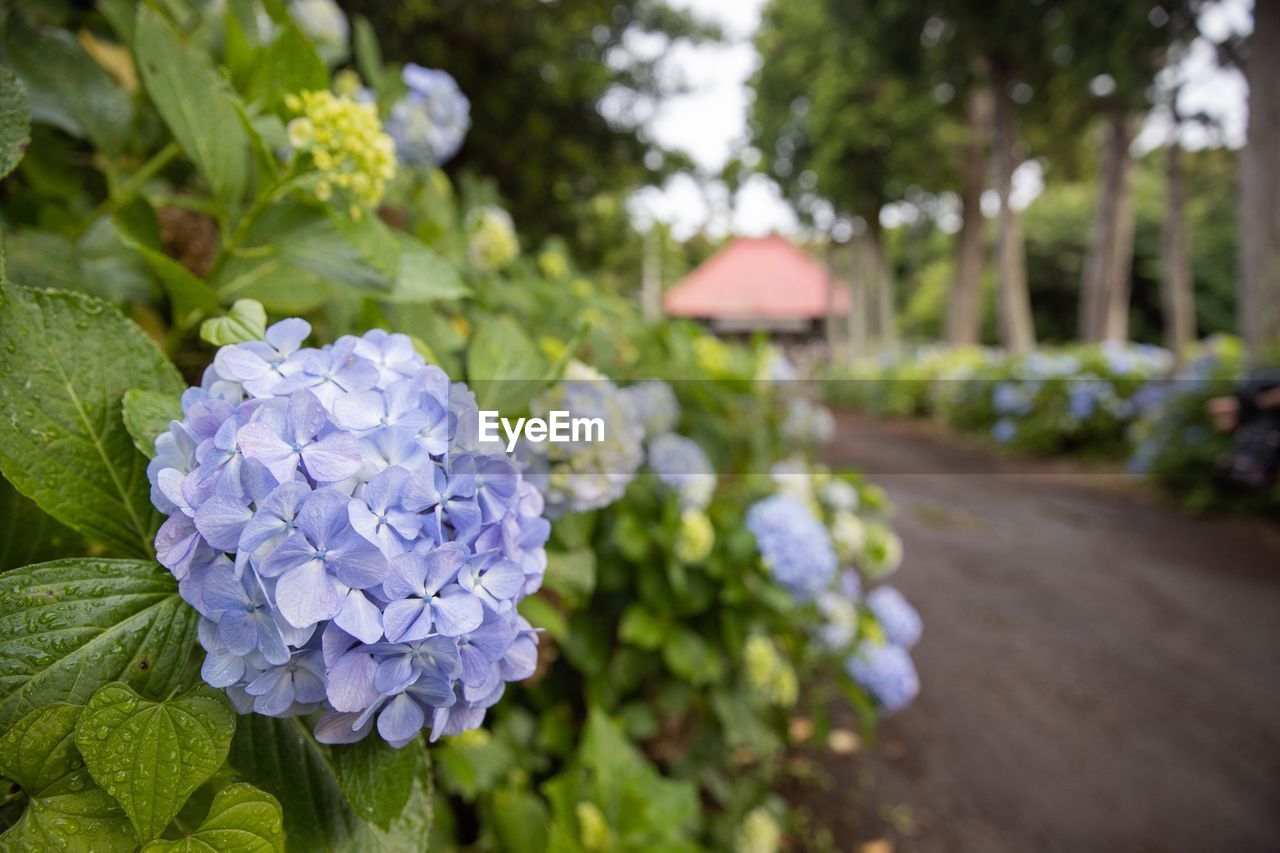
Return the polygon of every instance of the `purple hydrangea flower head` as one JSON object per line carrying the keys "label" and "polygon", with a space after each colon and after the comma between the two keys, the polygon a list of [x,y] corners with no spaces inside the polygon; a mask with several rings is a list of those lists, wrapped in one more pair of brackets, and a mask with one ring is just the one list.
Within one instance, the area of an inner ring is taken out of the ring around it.
{"label": "purple hydrangea flower head", "polygon": [[888,641],[896,645],[909,649],[919,640],[922,632],[922,621],[917,611],[895,587],[885,585],[877,587],[867,594],[865,601],[867,607],[875,617]]}
{"label": "purple hydrangea flower head", "polygon": [[469,100],[462,92],[456,81],[448,72],[408,63],[403,68],[402,79],[409,91],[393,105],[385,125],[387,133],[394,139],[398,156],[403,162],[416,165],[441,165],[453,157],[461,146],[471,125]]}
{"label": "purple hydrangea flower head", "polygon": [[537,633],[516,612],[516,603],[542,585],[549,532],[542,497],[502,448],[475,442],[477,414],[474,395],[416,354],[408,337],[377,331],[314,349],[302,346],[311,329],[303,320],[286,320],[267,329],[265,339],[222,347],[198,387],[183,394],[183,416],[156,440],[157,452],[148,469],[154,505],[168,516],[156,538],[157,557],[179,580],[179,592],[201,615],[199,639],[207,654],[201,672],[208,684],[224,689],[237,710],[283,717],[322,711],[315,735],[326,743],[350,743],[374,733],[398,747],[431,726],[435,737],[477,727],[508,681],[528,678],[537,663]]}
{"label": "purple hydrangea flower head", "polygon": [[837,572],[837,558],[826,527],[816,518],[805,503],[790,495],[780,494],[759,501],[748,510],[745,523],[755,537],[764,562],[776,581],[800,601],[810,601],[831,582]]}
{"label": "purple hydrangea flower head", "polygon": [[886,712],[893,713],[907,706],[919,692],[919,677],[909,654],[905,649],[891,643],[865,642],[846,661],[846,671],[856,682],[866,689]]}

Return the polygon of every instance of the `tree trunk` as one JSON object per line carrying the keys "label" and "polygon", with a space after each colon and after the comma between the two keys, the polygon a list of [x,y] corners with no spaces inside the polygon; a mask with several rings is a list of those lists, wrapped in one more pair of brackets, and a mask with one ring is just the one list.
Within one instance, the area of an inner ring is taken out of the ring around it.
{"label": "tree trunk", "polygon": [[655,324],[661,319],[662,309],[662,291],[661,268],[662,236],[659,231],[659,227],[655,221],[644,239],[644,251],[642,267],[642,310],[645,321],[650,325]]}
{"label": "tree trunk", "polygon": [[1195,338],[1195,315],[1189,240],[1185,216],[1185,193],[1183,179],[1182,151],[1177,132],[1177,122],[1175,116],[1175,129],[1165,153],[1167,210],[1162,225],[1160,249],[1160,281],[1165,345],[1173,355],[1175,372],[1181,368],[1187,348]]}
{"label": "tree trunk", "polygon": [[856,234],[848,250],[849,266],[850,309],[847,318],[848,357],[852,360],[867,354],[867,298],[864,237]]}
{"label": "tree trunk", "polygon": [[888,261],[881,230],[877,223],[875,227],[870,228],[868,232],[868,254],[869,280],[875,288],[875,294],[878,344],[881,351],[894,352],[897,348],[897,339],[895,293],[893,270]]}
{"label": "tree trunk", "polygon": [[1245,72],[1248,85],[1248,127],[1246,145],[1240,154],[1239,261],[1238,325],[1252,358],[1257,358],[1280,339],[1280,85],[1280,0],[1256,0],[1254,8],[1254,31],[1249,40]]}
{"label": "tree trunk", "polygon": [[999,310],[1002,344],[1014,353],[1029,352],[1035,345],[1034,329],[1026,280],[1025,258],[1021,229],[1017,214],[1010,205],[1013,177],[1017,165],[1015,152],[1016,128],[1013,104],[1004,85],[997,84],[995,95],[995,156],[998,174],[1000,209],[997,222],[996,260],[999,296]]}
{"label": "tree trunk", "polygon": [[827,361],[832,364],[836,363],[839,356],[839,330],[836,309],[837,276],[836,271],[837,245],[832,238],[828,238],[825,251],[826,290],[825,319],[825,333],[827,348]]}
{"label": "tree trunk", "polygon": [[1129,181],[1131,161],[1129,150],[1136,127],[1133,117],[1120,108],[1113,108],[1109,113],[1099,158],[1097,198],[1090,240],[1082,275],[1078,328],[1081,339],[1088,341],[1126,338],[1133,243],[1133,214]]}
{"label": "tree trunk", "polygon": [[954,276],[949,297],[947,321],[947,341],[953,345],[971,345],[979,342],[981,318],[981,285],[984,262],[984,220],[981,199],[986,186],[992,115],[992,100],[990,88],[983,86],[970,91],[967,107],[969,141],[967,145],[961,184],[962,224],[958,237]]}

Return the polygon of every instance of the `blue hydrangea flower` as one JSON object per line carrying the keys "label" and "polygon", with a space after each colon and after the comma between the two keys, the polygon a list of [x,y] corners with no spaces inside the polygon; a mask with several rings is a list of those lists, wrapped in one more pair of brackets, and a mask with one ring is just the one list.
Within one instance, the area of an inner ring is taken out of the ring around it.
{"label": "blue hydrangea flower", "polygon": [[198,387],[182,395],[183,416],[156,440],[157,452],[148,469],[154,505],[168,516],[156,538],[157,558],[178,578],[180,595],[202,614],[198,636],[207,653],[201,674],[210,685],[225,689],[238,710],[283,717],[322,711],[315,735],[324,742],[345,744],[376,733],[399,747],[431,725],[433,738],[478,726],[508,681],[529,677],[536,664],[537,635],[514,606],[540,587],[546,566],[545,546],[549,533],[542,497],[503,450],[476,442],[478,416],[473,393],[418,357],[407,337],[376,331],[316,349],[301,346],[311,329],[302,320],[286,320],[267,329],[265,339],[222,347]]}
{"label": "blue hydrangea flower", "polygon": [[662,483],[678,495],[680,504],[683,509],[703,510],[710,502],[716,486],[717,479],[705,451],[692,439],[673,433],[666,433],[651,440],[647,447],[647,461],[649,467]]}
{"label": "blue hydrangea flower", "polygon": [[866,596],[865,603],[876,619],[889,642],[907,649],[915,645],[922,633],[922,621],[917,611],[895,587],[885,585],[877,587]]}
{"label": "blue hydrangea flower", "polygon": [[866,689],[886,712],[893,713],[907,706],[918,694],[920,685],[918,675],[908,652],[899,646],[889,643],[879,643],[865,642],[846,661],[846,671],[856,682]]}
{"label": "blue hydrangea flower", "polygon": [[999,419],[993,426],[992,431],[992,437],[998,442],[1004,444],[1013,441],[1017,435],[1017,424],[1010,418],[1007,417]]}
{"label": "blue hydrangea flower", "polygon": [[570,363],[561,382],[539,395],[531,405],[532,415],[546,418],[552,410],[568,411],[571,418],[598,418],[603,424],[603,440],[589,440],[584,432],[578,441],[560,442],[521,442],[517,454],[526,467],[526,474],[545,496],[547,514],[554,518],[566,512],[581,512],[602,508],[619,499],[635,476],[644,458],[644,430],[634,419],[630,404],[612,381],[594,369],[575,361]]}
{"label": "blue hydrangea flower", "polygon": [[631,410],[631,415],[643,427],[646,438],[652,439],[675,429],[680,415],[679,404],[671,387],[667,382],[660,380],[646,380],[631,385],[622,390],[621,394]]}
{"label": "blue hydrangea flower", "polygon": [[1034,406],[1034,395],[1027,393],[1027,389],[1023,384],[1009,381],[1004,381],[996,384],[993,389],[992,396],[992,404],[996,413],[1003,416],[1020,416],[1028,414]]}
{"label": "blue hydrangea flower", "polygon": [[755,537],[765,565],[779,584],[801,601],[811,600],[831,582],[837,571],[837,559],[827,530],[804,503],[792,496],[780,494],[762,500],[750,507],[746,516],[746,525]]}
{"label": "blue hydrangea flower", "polygon": [[441,165],[454,156],[461,146],[470,127],[470,103],[449,72],[408,63],[403,68],[402,79],[409,91],[392,106],[385,128],[395,142],[397,154],[402,162],[417,165]]}

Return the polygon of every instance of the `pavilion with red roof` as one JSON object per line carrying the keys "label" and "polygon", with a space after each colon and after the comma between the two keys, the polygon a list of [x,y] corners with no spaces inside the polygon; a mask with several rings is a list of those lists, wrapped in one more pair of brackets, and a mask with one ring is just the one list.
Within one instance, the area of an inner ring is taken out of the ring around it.
{"label": "pavilion with red roof", "polygon": [[743,332],[762,331],[794,335],[820,334],[822,321],[831,311],[837,316],[845,316],[850,308],[849,289],[844,282],[830,277],[823,266],[782,236],[774,235],[762,238],[738,237],[699,266],[664,296],[663,305],[666,315],[699,319],[718,332]]}

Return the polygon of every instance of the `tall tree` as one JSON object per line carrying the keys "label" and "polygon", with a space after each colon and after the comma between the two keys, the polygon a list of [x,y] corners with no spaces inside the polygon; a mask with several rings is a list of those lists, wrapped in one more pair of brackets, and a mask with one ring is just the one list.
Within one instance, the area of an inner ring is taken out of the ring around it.
{"label": "tall tree", "polygon": [[1249,90],[1248,102],[1249,114],[1246,145],[1240,156],[1239,327],[1251,354],[1256,357],[1280,340],[1280,85],[1280,0],[1256,0],[1254,8],[1254,30],[1248,41],[1245,72]]}
{"label": "tall tree", "polygon": [[827,225],[838,216],[857,217],[867,224],[856,245],[856,286],[863,288],[861,298],[874,303],[880,342],[888,347],[896,344],[893,269],[885,249],[880,214],[885,205],[903,198],[912,183],[938,184],[946,180],[945,148],[939,144],[940,112],[918,63],[912,64],[924,19],[920,10],[911,3],[835,2],[829,0],[775,0],[765,10],[755,44],[764,61],[753,80],[752,132],[754,145],[762,152],[762,166],[808,221]]}
{"label": "tall tree", "polygon": [[981,202],[986,187],[990,161],[989,151],[991,142],[993,105],[990,85],[975,82],[965,98],[967,140],[960,174],[961,226],[957,237],[955,268],[949,296],[947,316],[947,339],[950,344],[959,346],[977,344],[980,338],[982,278],[984,269],[985,223]]}
{"label": "tall tree", "polygon": [[471,102],[472,126],[461,152],[445,167],[453,176],[467,170],[493,177],[524,236],[534,243],[554,233],[572,242],[578,259],[591,265],[605,249],[592,241],[603,205],[618,204],[633,187],[657,180],[675,170],[691,167],[686,157],[662,149],[641,131],[647,108],[680,88],[660,71],[661,56],[638,56],[627,47],[635,41],[703,41],[719,37],[718,30],[659,0],[577,0],[573,2],[445,0],[390,2],[383,0],[339,0],[344,9],[370,19],[387,60],[441,67],[453,75]]}

